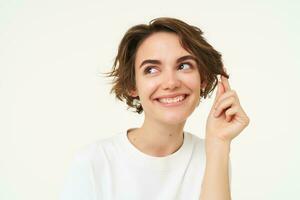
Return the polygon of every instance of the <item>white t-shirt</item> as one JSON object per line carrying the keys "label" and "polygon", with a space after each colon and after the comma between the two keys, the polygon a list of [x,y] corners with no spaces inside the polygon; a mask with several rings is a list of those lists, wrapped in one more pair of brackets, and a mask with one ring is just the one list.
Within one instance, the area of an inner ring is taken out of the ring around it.
{"label": "white t-shirt", "polygon": [[188,132],[184,132],[184,138],[182,146],[174,153],[164,157],[154,157],[146,154],[137,149],[128,139],[126,131],[101,140],[85,147],[78,152],[71,166],[71,169],[60,196],[60,200],[199,200],[201,187],[205,166],[205,157],[204,140]]}

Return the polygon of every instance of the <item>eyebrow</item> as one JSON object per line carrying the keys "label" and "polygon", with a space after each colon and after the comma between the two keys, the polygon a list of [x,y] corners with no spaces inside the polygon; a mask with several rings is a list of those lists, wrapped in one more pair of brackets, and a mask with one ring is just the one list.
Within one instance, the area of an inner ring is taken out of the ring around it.
{"label": "eyebrow", "polygon": [[[191,59],[195,61],[196,63],[197,61],[197,60],[194,56],[190,55],[185,55],[187,56],[183,56],[177,59],[176,62],[177,63],[181,62],[185,60]],[[141,63],[140,68],[145,64],[149,63],[150,64],[161,64],[161,61],[160,60],[148,59],[146,60],[145,60]]]}

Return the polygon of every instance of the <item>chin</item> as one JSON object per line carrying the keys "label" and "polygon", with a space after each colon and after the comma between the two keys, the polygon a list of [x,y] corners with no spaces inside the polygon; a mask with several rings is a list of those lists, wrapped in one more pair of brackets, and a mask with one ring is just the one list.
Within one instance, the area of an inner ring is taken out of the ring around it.
{"label": "chin", "polygon": [[167,113],[163,114],[163,116],[160,116],[160,121],[162,121],[167,124],[173,125],[177,125],[183,123],[185,123],[188,117],[189,117],[191,113]]}

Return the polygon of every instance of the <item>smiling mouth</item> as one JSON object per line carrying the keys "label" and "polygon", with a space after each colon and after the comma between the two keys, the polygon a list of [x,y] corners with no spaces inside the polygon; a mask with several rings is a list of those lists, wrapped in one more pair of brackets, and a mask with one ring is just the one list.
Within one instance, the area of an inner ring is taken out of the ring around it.
{"label": "smiling mouth", "polygon": [[154,99],[161,104],[169,106],[175,105],[179,105],[183,103],[188,96],[189,95],[183,94],[185,95],[180,95],[173,98],[160,98]]}

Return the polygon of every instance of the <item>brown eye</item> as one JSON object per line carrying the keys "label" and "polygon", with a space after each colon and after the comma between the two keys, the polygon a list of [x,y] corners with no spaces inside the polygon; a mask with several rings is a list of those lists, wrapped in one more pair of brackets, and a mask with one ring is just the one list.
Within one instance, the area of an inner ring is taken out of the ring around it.
{"label": "brown eye", "polygon": [[156,72],[158,70],[153,67],[147,67],[144,71],[145,74],[152,74]]}
{"label": "brown eye", "polygon": [[184,63],[180,64],[179,68],[182,69],[188,69],[192,68],[191,64],[187,63]]}

